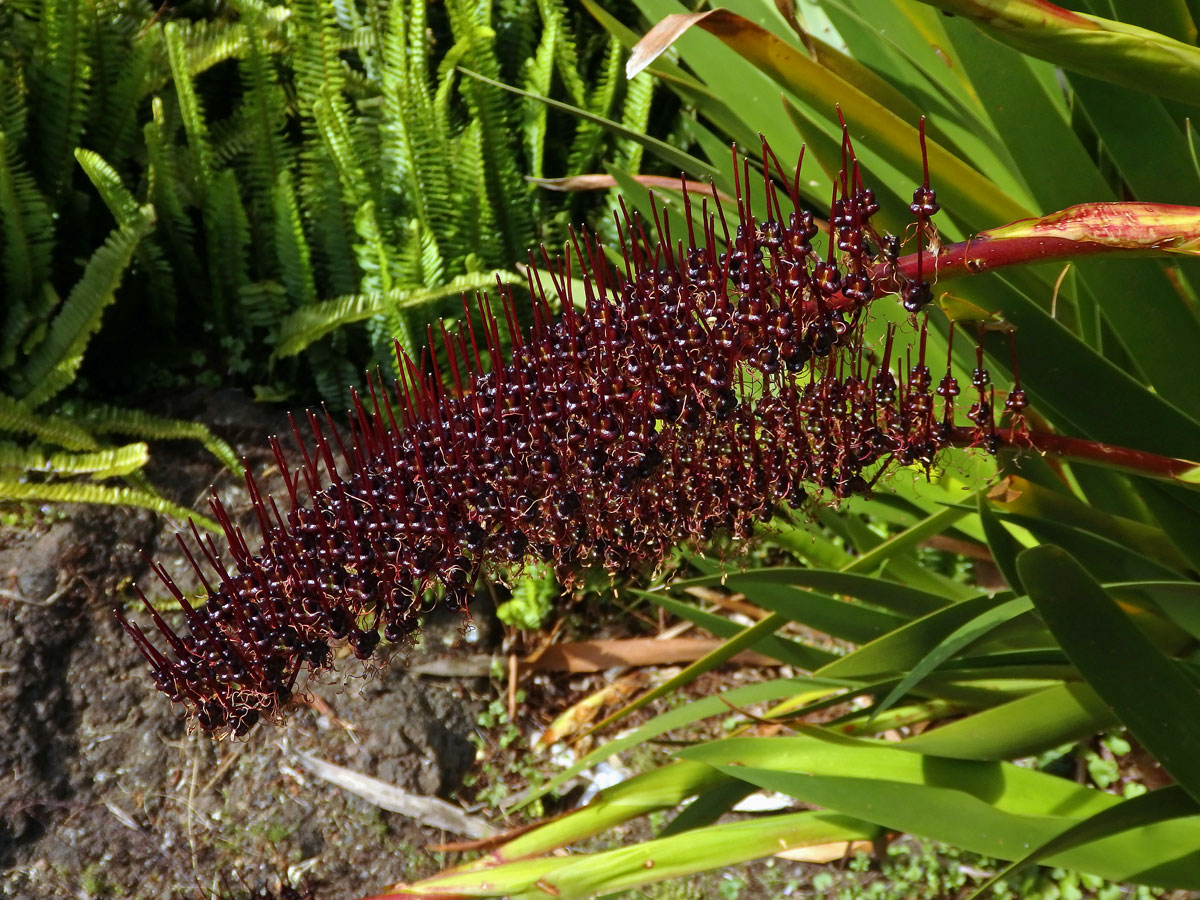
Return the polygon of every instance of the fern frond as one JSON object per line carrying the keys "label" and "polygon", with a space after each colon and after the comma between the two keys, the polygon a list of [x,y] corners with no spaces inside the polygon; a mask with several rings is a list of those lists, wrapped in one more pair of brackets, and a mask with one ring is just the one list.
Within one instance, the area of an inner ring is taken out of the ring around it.
{"label": "fern frond", "polygon": [[174,29],[186,53],[187,70],[195,77],[223,61],[244,57],[248,48],[247,30],[244,23],[217,19],[202,19],[192,20],[180,19],[170,23],[167,27]]}
{"label": "fern frond", "polygon": [[326,91],[313,105],[312,111],[319,132],[329,156],[336,166],[340,181],[352,206],[357,207],[373,195],[362,164],[356,152],[351,134],[348,116],[341,96]]}
{"label": "fern frond", "polygon": [[79,411],[77,418],[96,434],[117,434],[155,440],[194,440],[200,443],[215,457],[234,472],[240,471],[241,463],[231,447],[202,423],[161,417],[142,411],[89,403]]}
{"label": "fern frond", "polygon": [[[648,126],[654,90],[654,77],[648,72],[643,72],[627,82],[625,100],[622,113],[621,123],[632,131],[646,133]],[[628,138],[618,138],[615,144],[617,163],[628,172],[638,174],[645,147],[640,143]]]}
{"label": "fern frond", "polygon": [[571,102],[578,106],[585,106],[589,101],[587,88],[583,78],[579,73],[580,61],[574,38],[566,24],[566,8],[561,0],[537,0],[544,24],[554,20],[562,26],[560,35],[555,47],[555,58],[557,70]]}
{"label": "fern frond", "polygon": [[282,171],[277,177],[273,193],[274,223],[273,243],[279,264],[282,280],[292,307],[314,303],[318,297],[309,247],[305,236],[290,172]]}
{"label": "fern frond", "polygon": [[[389,215],[415,217],[450,242],[457,215],[450,201],[449,123],[430,91],[423,2],[413,2],[411,17],[404,16],[405,7],[398,3],[390,9],[384,43],[384,65],[381,84],[383,106],[380,132],[383,185],[397,202]],[[446,253],[453,258],[458,248],[447,246]],[[453,47],[450,56],[461,52],[461,48]]]}
{"label": "fern frond", "polygon": [[215,323],[219,332],[228,333],[240,313],[239,302],[242,290],[249,282],[247,266],[250,249],[250,233],[249,224],[239,193],[239,187],[235,171],[231,169],[223,169],[214,178],[209,187],[209,197],[204,209],[204,219]]}
{"label": "fern frond", "polygon": [[141,217],[142,211],[135,197],[123,184],[119,174],[97,152],[77,147],[74,154],[77,161],[97,190],[119,225],[124,226],[135,224]]}
{"label": "fern frond", "polygon": [[340,93],[344,86],[344,66],[340,58],[342,40],[331,1],[327,0],[291,0],[290,7],[292,15],[286,24],[285,40],[291,51],[301,108],[309,108],[326,91]]}
{"label": "fern frond", "polygon": [[15,398],[0,393],[0,432],[32,435],[40,441],[73,450],[91,451],[100,446],[94,436],[78,424],[62,416],[35,413],[26,405]]}
{"label": "fern frond", "polygon": [[247,54],[240,64],[244,100],[240,111],[252,136],[245,170],[249,180],[252,215],[257,246],[269,247],[275,226],[275,189],[278,176],[292,165],[292,153],[283,133],[287,120],[287,101],[273,61],[264,48],[258,20],[247,20]]}
{"label": "fern frond", "polygon": [[[544,96],[549,95],[554,66],[556,47],[562,24],[561,16],[552,16],[544,19],[542,35],[537,50],[528,67],[525,78],[524,89],[528,92]],[[522,128],[524,135],[530,176],[537,178],[545,177],[544,158],[548,111],[546,105],[528,98],[522,98]]]}
{"label": "fern frond", "polygon": [[[490,265],[505,265],[522,258],[528,248],[534,244],[535,229],[528,201],[528,189],[516,161],[505,99],[498,88],[475,79],[465,79],[459,83],[471,116],[479,121],[483,156],[488,162],[484,170],[489,197],[499,227],[503,261],[494,259],[485,261]],[[456,39],[467,42],[468,47],[462,59],[472,70],[494,80],[499,74],[499,66],[495,55],[491,29],[486,20],[486,10],[467,0],[448,0],[446,5]]]}
{"label": "fern frond", "polygon": [[456,141],[456,159],[455,183],[459,188],[455,204],[461,212],[464,239],[478,259],[489,262],[502,256],[500,240],[493,210],[489,198],[485,172],[486,168],[480,122],[472,121]]}
{"label": "fern frond", "polygon": [[32,352],[18,379],[18,395],[32,408],[36,408],[72,381],[81,363],[84,350],[93,333],[98,329],[104,309],[113,302],[115,292],[139,242],[154,225],[153,207],[144,207],[138,221],[129,225],[123,225],[109,235],[104,244],[93,253],[81,277],[50,324],[46,336]]}
{"label": "fern frond", "polygon": [[516,279],[516,274],[503,270],[463,274],[442,285],[425,288],[397,288],[387,292],[362,293],[322,302],[296,311],[281,323],[276,340],[275,358],[293,356],[314,342],[338,328],[376,316],[390,308],[409,309],[444,298],[485,289],[495,285],[497,278],[508,281]]}
{"label": "fern frond", "polygon": [[507,82],[514,83],[520,79],[521,71],[527,60],[533,57],[536,43],[535,24],[538,17],[534,14],[537,0],[498,0],[492,7],[492,21],[497,37],[497,55]]}
{"label": "fern frond", "polygon": [[[0,258],[3,264],[6,295],[15,306],[20,305],[27,310],[48,275],[54,236],[54,227],[48,203],[25,168],[18,148],[12,143],[4,132],[0,132],[0,234],[3,238],[3,254]],[[4,347],[0,347],[0,357],[8,357],[21,335],[6,330]]]}
{"label": "fern frond", "polygon": [[350,212],[346,206],[337,168],[321,146],[319,137],[301,152],[298,193],[305,222],[310,226],[313,237],[310,245],[329,285],[334,293],[343,294],[353,293],[358,287],[360,275],[351,239],[353,232]]}
{"label": "fern frond", "polygon": [[149,458],[148,445],[140,442],[93,452],[77,453],[58,452],[47,455],[39,451],[3,441],[0,445],[0,470],[8,469],[24,473],[35,473],[54,476],[89,474],[94,478],[101,479],[129,474],[145,465]]}
{"label": "fern frond", "polygon": [[88,108],[85,130],[88,145],[109,159],[124,160],[139,151],[137,117],[151,88],[151,72],[157,37],[148,26],[153,14],[149,7],[121,6],[110,3],[88,3],[87,17],[92,59],[91,81],[93,92]]}
{"label": "fern frond", "polygon": [[[335,409],[348,410],[352,408],[350,389],[361,377],[361,372],[343,356],[330,347],[317,346],[308,355],[312,376],[319,392],[327,404]],[[338,336],[334,335],[332,339],[336,341]]]}
{"label": "fern frond", "polygon": [[28,112],[27,98],[29,91],[25,76],[25,70],[21,59],[7,60],[0,59],[0,131],[5,133],[14,146],[20,146],[26,140]]}
{"label": "fern frond", "polygon": [[[77,149],[74,155],[119,225],[136,226],[142,211],[133,194],[125,187],[119,174],[99,154],[89,150]],[[147,277],[155,299],[154,310],[164,325],[173,324],[177,303],[176,280],[171,266],[154,234],[148,234],[137,249],[137,257]]]}
{"label": "fern frond", "polygon": [[[393,285],[392,254],[382,235],[376,218],[374,201],[366,200],[359,208],[355,216],[355,231],[361,243],[356,244],[360,267],[363,271],[362,288],[364,292],[387,292]],[[419,284],[419,273],[413,272],[418,277],[405,279]]]}
{"label": "fern frond", "polygon": [[81,482],[77,481],[32,483],[10,479],[0,478],[0,501],[36,501],[56,503],[82,503],[140,507],[184,521],[191,519],[198,527],[221,534],[220,526],[212,520],[149,491],[133,488]]}
{"label": "fern frond", "polygon": [[196,92],[185,39],[185,29],[181,22],[172,22],[163,27],[163,32],[180,113],[189,146],[197,159],[202,191],[211,179],[213,174],[212,152],[205,118],[201,104]]}
{"label": "fern frond", "polygon": [[161,100],[155,97],[151,105],[153,118],[143,128],[147,157],[148,197],[159,217],[159,227],[169,250],[175,275],[173,283],[181,286],[185,292],[194,291],[193,297],[203,292],[206,279],[196,252],[195,231],[191,217],[187,214],[184,199],[180,194],[181,179],[176,158],[177,147],[167,143],[164,132],[164,112]]}
{"label": "fern frond", "polygon": [[[618,86],[624,79],[622,69],[622,49],[618,41],[614,38],[609,41],[601,71],[595,88],[587,102],[587,110],[606,119],[612,119]],[[581,120],[578,125],[567,164],[567,172],[589,171],[600,152],[607,134],[603,126],[593,121]]]}
{"label": "fern frond", "polygon": [[82,0],[46,0],[40,16],[41,40],[29,82],[40,131],[38,163],[43,176],[42,183],[56,195],[67,184],[72,163],[71,153],[79,143],[85,119],[90,71],[90,56],[82,36]]}
{"label": "fern frond", "polygon": [[287,298],[286,288],[278,282],[269,279],[248,282],[239,289],[239,316],[246,326],[253,328],[272,329],[288,312],[290,307]]}

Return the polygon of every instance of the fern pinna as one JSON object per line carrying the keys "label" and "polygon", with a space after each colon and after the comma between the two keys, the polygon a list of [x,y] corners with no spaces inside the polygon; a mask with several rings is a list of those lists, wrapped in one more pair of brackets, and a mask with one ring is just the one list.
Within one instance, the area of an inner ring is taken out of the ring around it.
{"label": "fern pinna", "polygon": [[[529,275],[534,327],[522,335],[509,288],[500,289],[500,313],[513,337],[512,359],[503,358],[499,324],[487,295],[479,297],[480,328],[465,301],[462,325],[431,329],[420,363],[399,349],[400,373],[393,396],[373,380],[366,398],[354,397],[347,440],[328,414],[307,413],[308,436],[293,422],[302,462],[292,465],[278,439],[270,444],[287,490],[281,504],[245,476],[263,542],[256,552],[215,496],[210,505],[225,534],[226,552],[194,530],[181,544],[205,590],[206,603],[194,608],[160,565],[154,570],[183,608],[188,633],[180,637],[148,602],[147,607],[168,647],[164,654],[135,623],[116,613],[151,665],[159,689],[188,708],[205,731],[238,734],[286,707],[302,671],[329,667],[332,643],[347,641],[361,660],[373,655],[381,639],[403,643],[430,602],[464,609],[479,571],[543,560],[567,581],[584,565],[616,571],[657,565],[679,542],[706,540],[717,528],[743,538],[782,504],[800,507],[813,492],[835,500],[864,492],[893,465],[931,465],[947,445],[998,447],[1026,441],[1019,384],[1001,402],[981,365],[965,399],[952,373],[935,379],[917,316],[930,298],[925,253],[938,203],[927,182],[913,196],[917,252],[902,263],[870,222],[878,204],[861,180],[849,138],[829,217],[833,237],[824,255],[813,247],[819,223],[801,207],[798,188],[763,144],[763,210],[755,214],[747,162],[732,212],[714,196],[684,202],[682,224],[656,209],[652,225],[624,211],[617,217],[623,265],[613,270],[596,240],[579,234],[569,259]],[[880,352],[868,346],[863,332],[872,303],[898,294],[912,318],[912,346],[901,352],[892,327]],[[1004,431],[996,425],[1000,411],[1012,418]]]}

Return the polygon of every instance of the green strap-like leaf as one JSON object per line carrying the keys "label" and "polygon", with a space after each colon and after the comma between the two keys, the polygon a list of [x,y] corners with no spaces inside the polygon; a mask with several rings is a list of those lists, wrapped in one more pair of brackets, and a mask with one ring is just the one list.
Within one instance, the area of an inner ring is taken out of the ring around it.
{"label": "green strap-like leaf", "polygon": [[948,12],[969,18],[992,36],[1024,53],[1101,80],[1193,104],[1200,95],[1200,49],[1148,29],[1061,8],[1045,0],[923,0]]}
{"label": "green strap-like leaf", "polygon": [[1200,693],[1173,660],[1164,655],[1081,565],[1058,546],[1044,545],[1022,552],[1017,564],[1022,579],[1041,616],[1082,675],[1156,759],[1195,799],[1200,796]]}
{"label": "green strap-like leaf", "polygon": [[995,884],[1011,875],[1016,871],[1053,855],[1096,840],[1173,819],[1200,813],[1200,805],[1178,785],[1172,785],[1128,800],[1112,808],[1099,812],[1068,829],[998,872],[972,893],[968,900],[980,900]]}

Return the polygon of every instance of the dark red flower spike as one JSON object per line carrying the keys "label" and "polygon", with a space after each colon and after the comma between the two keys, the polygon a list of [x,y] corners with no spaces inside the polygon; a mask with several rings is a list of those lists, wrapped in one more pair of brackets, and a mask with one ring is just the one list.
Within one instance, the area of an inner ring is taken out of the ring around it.
{"label": "dark red flower spike", "polygon": [[[763,219],[753,213],[750,160],[735,160],[736,220],[728,220],[716,189],[698,205],[683,187],[683,228],[671,229],[670,210],[653,201],[650,223],[621,206],[614,214],[623,261],[614,269],[594,236],[572,231],[567,259],[528,266],[533,328],[522,333],[511,289],[500,286],[498,316],[487,294],[467,302],[458,331],[430,327],[419,361],[399,352],[394,391],[368,377],[369,402],[354,394],[347,441],[328,413],[307,412],[307,431],[292,422],[300,464],[290,464],[278,439],[270,445],[287,497],[282,511],[248,474],[246,484],[262,544],[254,553],[217,499],[212,500],[228,556],[194,532],[185,552],[208,599],[194,609],[160,566],[153,569],[184,610],[184,637],[150,609],[168,649],[159,651],[136,624],[121,620],[168,697],[187,706],[203,729],[219,735],[242,734],[261,717],[276,718],[303,672],[329,667],[333,645],[346,644],[361,659],[372,657],[381,638],[400,643],[416,629],[422,609],[437,601],[462,610],[480,572],[545,561],[567,582],[589,565],[617,572],[655,567],[680,541],[703,541],[719,530],[743,538],[779,507],[863,493],[896,463],[933,466],[939,449],[963,436],[990,449],[996,440],[991,384],[982,381],[967,427],[953,419],[957,383],[947,371],[934,390],[921,324],[916,360],[897,375],[896,329],[889,326],[880,358],[869,350],[864,332],[871,304],[894,292],[911,312],[924,308],[930,292],[919,266],[916,282],[897,275],[897,246],[872,228],[875,197],[866,187],[847,131],[843,171],[833,182],[828,249],[815,252],[816,218],[799,203],[799,165],[792,178],[762,142]],[[913,205],[919,253],[938,207],[926,168]],[[1016,385],[1005,406],[1015,420],[1027,403]],[[513,346],[511,360],[501,353],[500,318]]]}

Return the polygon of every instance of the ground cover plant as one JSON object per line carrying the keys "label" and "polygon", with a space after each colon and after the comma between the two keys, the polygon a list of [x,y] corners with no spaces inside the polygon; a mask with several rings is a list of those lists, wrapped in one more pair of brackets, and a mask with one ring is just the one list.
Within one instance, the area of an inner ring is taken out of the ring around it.
{"label": "ground cover plant", "polygon": [[[1149,22],[1159,33],[1041,3],[949,3],[953,19],[921,4],[811,5],[835,26],[827,43],[805,28],[793,7],[752,4],[698,14],[646,0],[644,26],[590,7],[599,20],[694,111],[686,147],[638,139],[694,180],[649,199],[619,162],[606,170],[628,204],[603,242],[579,232],[561,263],[548,252],[524,282],[531,306],[495,293],[399,349],[395,388],[376,382],[352,402],[349,431],[311,413],[294,452],[271,446],[285,488],[273,500],[247,479],[262,547],[214,504],[224,546],[194,530],[187,546],[205,604],[164,578],[183,613],[147,612],[155,630],[126,623],[162,690],[212,733],[237,735],[287,710],[307,670],[322,669],[343,642],[364,659],[406,638],[430,604],[463,605],[478,574],[540,559],[568,583],[584,566],[647,572],[684,542],[688,576],[629,593],[731,640],[622,712],[666,695],[748,647],[804,674],[731,689],[678,708],[589,753],[547,788],[607,756],[669,737],[679,760],[607,790],[583,809],[479,850],[480,858],[393,892],[405,896],[592,896],[814,844],[874,842],[903,831],[1023,866],[1038,863],[1163,889],[1196,888],[1197,776],[1195,460],[1200,454],[1194,381],[1196,208],[1200,173],[1189,147],[1195,29],[1184,2]],[[1030,768],[1027,760],[1119,728],[1155,767],[1154,790],[1103,791]],[[641,815],[672,816],[653,840],[616,849],[556,854]],[[700,549],[752,533],[805,565],[770,566]],[[928,544],[967,549],[998,576],[990,582],[933,564]],[[740,799],[763,788],[792,798],[796,807],[756,818],[722,819]],[[730,738],[690,743],[688,727],[714,715],[732,720]],[[762,614],[749,628],[695,596],[724,597]],[[1105,15],[1147,15],[1140,7],[1110,4]],[[500,91],[494,72],[459,74]],[[511,94],[541,103],[528,83]],[[987,28],[1023,52],[989,42]]]}

